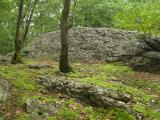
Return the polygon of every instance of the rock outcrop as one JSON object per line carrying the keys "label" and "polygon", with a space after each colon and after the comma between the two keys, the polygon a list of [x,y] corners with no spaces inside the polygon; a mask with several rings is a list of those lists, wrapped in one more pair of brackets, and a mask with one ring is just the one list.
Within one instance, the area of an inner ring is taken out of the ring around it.
{"label": "rock outcrop", "polygon": [[131,106],[133,102],[133,99],[131,95],[126,93],[123,93],[109,89],[84,83],[68,80],[57,80],[51,79],[47,77],[40,77],[38,80],[40,84],[45,85],[48,90],[52,92],[55,91],[61,92],[66,94],[74,98],[76,98],[83,101],[87,103],[95,106],[107,108],[110,107],[119,107],[127,109],[128,111],[131,110]]}
{"label": "rock outcrop", "polygon": [[[69,37],[70,42],[69,53],[70,59],[72,62],[75,61],[83,61],[98,60],[111,62],[114,61],[121,61],[128,65],[130,65],[134,67],[135,68],[150,68],[158,70],[160,70],[160,38],[153,38],[142,36],[138,33],[133,31],[127,31],[114,29],[100,28],[73,28],[70,30]],[[35,41],[28,45],[28,46],[24,51],[25,55],[32,57],[36,57],[49,56],[53,58],[59,59],[60,47],[60,33],[61,32],[57,31],[55,32],[51,32],[43,35],[36,39]]]}

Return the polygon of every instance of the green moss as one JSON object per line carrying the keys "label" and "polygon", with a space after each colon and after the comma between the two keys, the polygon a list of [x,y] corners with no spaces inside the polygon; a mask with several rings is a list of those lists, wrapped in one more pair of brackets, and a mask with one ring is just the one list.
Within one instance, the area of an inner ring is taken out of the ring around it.
{"label": "green moss", "polygon": [[136,120],[136,118],[135,117],[131,115],[127,112],[124,110],[116,108],[114,108],[110,110],[109,113],[109,119],[114,120]]}
{"label": "green moss", "polygon": [[[159,95],[159,89],[160,84],[158,83],[153,83],[143,80],[138,80],[135,78],[134,77],[134,72],[131,68],[117,64],[94,64],[88,65],[78,64],[74,66],[78,67],[77,68],[76,72],[68,74],[68,78],[70,79],[79,81],[85,83],[89,83],[100,86],[108,88],[126,93],[130,93],[133,97],[136,102],[141,103],[142,106],[145,107],[145,109],[143,109],[143,114],[145,114],[145,117],[153,118],[157,118],[159,117],[158,113],[155,112],[154,108],[149,107],[146,109],[146,103],[147,105],[152,98],[153,100],[155,96]],[[125,82],[128,84],[122,84],[121,82],[121,78],[123,81],[123,78],[128,78],[125,80],[130,80]],[[120,119],[125,119],[121,114],[122,118],[118,115],[113,118]],[[148,92],[149,88],[152,90],[152,93]],[[141,110],[141,108],[135,109],[140,112]],[[111,112],[114,113],[119,112],[116,110],[115,112],[115,110]],[[159,106],[159,102],[157,102],[156,105]],[[109,81],[113,79],[113,82],[111,81]],[[114,79],[115,80],[117,81],[114,82]],[[132,120],[132,116],[130,119]],[[124,114],[126,113],[121,113]],[[154,95],[153,93],[154,91]]]}
{"label": "green moss", "polygon": [[72,120],[79,120],[79,115],[77,111],[72,109],[70,109],[67,107],[76,103],[74,99],[68,99],[70,100],[63,101],[62,105],[61,103],[60,111],[59,109],[57,116],[56,114],[57,119]]}
{"label": "green moss", "polygon": [[126,66],[119,65],[115,64],[102,64],[102,66],[101,64],[99,68],[103,71],[108,73],[109,74],[122,75],[120,76],[124,75],[128,75],[127,74],[129,75],[134,73],[132,69]]}
{"label": "green moss", "polygon": [[86,119],[93,120],[103,120],[104,119],[106,114],[106,110],[102,108],[93,109],[92,107],[85,107],[83,111],[84,112],[86,117],[88,118]]}
{"label": "green moss", "polygon": [[33,80],[34,78],[34,74],[29,71],[25,66],[21,65],[14,65],[12,66],[0,66],[0,76],[5,79],[9,79],[12,84],[13,85],[17,88],[23,90],[30,90],[32,91],[36,89],[36,85]]}
{"label": "green moss", "polygon": [[[84,73],[80,71],[78,72],[69,74],[69,78],[75,80],[77,80],[84,83],[89,83],[100,86],[104,87],[118,91],[126,92],[132,94],[135,99],[135,100],[142,101],[144,103],[148,102],[148,101],[153,97],[144,92],[146,91],[144,91],[139,89],[138,88],[123,84],[118,83],[121,82],[120,80],[116,82],[111,82],[109,81],[110,77],[114,77],[116,76],[118,78],[117,76],[121,77],[125,75],[130,75],[132,76],[134,72],[129,68],[125,66],[121,66],[109,64],[108,65],[104,64],[100,65],[95,64],[97,65],[91,65],[95,71],[94,72],[96,71],[96,73]],[[94,69],[95,68],[97,69]]]}
{"label": "green moss", "polygon": [[54,115],[53,117],[51,116],[50,116],[46,119],[49,120],[57,120],[57,119]]}
{"label": "green moss", "polygon": [[[59,110],[57,118],[65,119],[67,115],[67,119],[68,118],[70,117],[68,116],[73,116],[69,118],[72,119],[70,120],[74,119],[72,120],[79,120],[81,117],[81,119],[94,120],[104,120],[106,115],[106,110],[103,108],[96,108],[89,106],[83,106],[76,102],[75,99],[68,99],[70,100],[65,100],[62,104],[60,108],[60,112]],[[66,116],[62,118],[60,116]],[[65,112],[68,111],[70,112]]]}
{"label": "green moss", "polygon": [[57,119],[66,120],[79,120],[79,114],[78,113],[73,111],[73,110],[68,109],[64,108],[66,109],[61,109],[58,113]]}
{"label": "green moss", "polygon": [[75,69],[76,72],[70,74],[70,77],[79,78],[88,77],[95,76],[99,75],[104,76],[104,75],[108,77],[109,78],[114,76],[119,77],[129,75],[133,75],[133,73],[134,73],[132,69],[126,66],[123,66],[119,64],[91,64],[87,65],[79,64],[74,64],[73,67],[75,67],[76,71]]}
{"label": "green moss", "polygon": [[[36,99],[41,101],[52,102],[56,102],[60,100],[55,97],[47,95],[42,95],[38,93],[38,89],[42,88],[35,81],[37,76],[41,75],[54,77],[59,77],[62,79],[66,79],[66,78],[79,81],[83,83],[90,83],[95,85],[104,87],[115,90],[115,91],[119,91],[132,94],[134,99],[136,102],[133,109],[144,114],[146,118],[156,120],[160,118],[159,114],[155,109],[159,107],[148,106],[149,101],[155,98],[155,96],[159,96],[160,87],[160,83],[153,83],[143,80],[144,79],[138,80],[132,76],[134,76],[134,72],[131,68],[117,64],[84,64],[76,63],[72,66],[75,67],[75,72],[63,75],[56,74],[56,71],[58,71],[58,63],[54,63],[54,68],[48,68],[36,70],[32,69],[28,69],[26,65],[16,65],[0,66],[0,77],[9,80],[10,84],[14,86],[18,91],[20,95],[19,96],[17,104],[21,107],[27,98]],[[71,120],[79,120],[81,113],[85,119],[94,120],[103,120],[107,118],[114,120],[122,120],[126,119],[129,120],[134,120],[134,117],[127,112],[123,110],[115,108],[110,110],[106,110],[101,108],[91,108],[93,107],[79,105],[74,99],[65,99],[61,104],[60,102],[59,112],[54,116],[48,118],[48,120],[60,119]],[[28,114],[23,113],[20,117],[20,119],[28,120]],[[38,60],[29,60],[29,63],[26,59],[26,63],[33,64],[41,62]],[[154,106],[160,106],[160,102],[158,98],[157,102]],[[122,81],[123,78],[128,78],[124,80],[127,80],[125,85]],[[69,108],[76,103],[76,106]],[[152,91],[149,91],[148,88],[151,88]]]}
{"label": "green moss", "polygon": [[16,119],[17,120],[30,120],[30,114],[25,114],[27,113],[23,114],[19,114]]}
{"label": "green moss", "polygon": [[143,104],[139,103],[135,105],[134,106],[134,110],[135,110],[143,114],[147,119],[152,120],[158,120],[160,117],[160,113],[155,110],[148,107]]}
{"label": "green moss", "polygon": [[31,97],[32,99],[48,102],[46,103],[51,103],[55,102],[55,97],[53,96],[45,96],[39,95],[35,95]]}
{"label": "green moss", "polygon": [[13,83],[13,85],[19,89],[23,90],[32,91],[36,89],[35,85],[32,84],[27,81],[25,81],[21,79],[19,80],[15,80]]}

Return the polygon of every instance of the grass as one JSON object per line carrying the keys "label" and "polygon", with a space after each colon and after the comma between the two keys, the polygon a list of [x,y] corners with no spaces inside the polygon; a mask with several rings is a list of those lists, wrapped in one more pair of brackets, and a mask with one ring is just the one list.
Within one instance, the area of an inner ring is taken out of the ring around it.
{"label": "grass", "polygon": [[[47,103],[55,103],[59,105],[57,114],[53,116],[48,116],[48,120],[78,120],[82,118],[89,120],[104,120],[108,119],[115,120],[122,120],[126,119],[131,120],[135,120],[135,117],[130,114],[124,110],[117,108],[111,108],[107,109],[99,108],[95,108],[85,104],[77,102],[74,98],[59,98],[57,94],[49,95],[51,94],[41,94],[39,91],[44,87],[37,84],[36,80],[39,75],[49,76],[53,78],[65,79],[69,79],[85,83],[90,83],[95,85],[104,87],[115,90],[115,91],[119,91],[131,94],[136,102],[133,106],[134,110],[135,110],[143,114],[146,119],[153,120],[158,120],[160,117],[160,113],[156,111],[160,106],[160,91],[159,93],[160,87],[160,82],[155,83],[153,82],[147,81],[142,78],[137,78],[134,71],[130,68],[122,65],[118,63],[110,64],[101,63],[97,64],[89,64],[77,63],[73,64],[73,69],[74,67],[75,72],[67,74],[60,74],[62,75],[57,74],[58,68],[58,64],[59,63],[47,60],[43,61],[39,60],[24,60],[26,61],[24,65],[10,65],[0,66],[0,77],[8,80],[12,86],[16,89],[17,95],[16,109],[21,110],[15,116],[17,120],[30,120],[30,115],[24,112],[22,108],[24,103],[28,98],[43,101]],[[36,69],[29,69],[26,64],[38,64],[36,63],[43,64],[48,64],[53,66],[53,68],[47,68],[35,70]],[[152,100],[156,101],[153,105],[149,105]],[[10,111],[11,107],[8,107],[8,112]]]}

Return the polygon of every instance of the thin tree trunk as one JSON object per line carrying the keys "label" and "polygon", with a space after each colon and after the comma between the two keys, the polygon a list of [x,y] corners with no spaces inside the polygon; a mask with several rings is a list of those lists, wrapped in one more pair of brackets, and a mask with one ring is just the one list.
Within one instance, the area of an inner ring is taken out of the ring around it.
{"label": "thin tree trunk", "polygon": [[68,54],[68,46],[69,48],[68,37],[69,26],[68,24],[69,14],[70,10],[71,0],[64,0],[64,7],[62,12],[61,27],[61,47],[60,60],[60,64],[59,68],[60,66],[60,71],[65,73],[70,72],[71,72],[72,69],[71,68],[69,65]]}
{"label": "thin tree trunk", "polygon": [[23,38],[23,43],[24,43],[27,37],[30,25],[31,24],[34,11],[36,5],[38,1],[39,0],[35,0],[33,4],[32,6],[31,4],[31,8],[29,16],[27,20],[26,27],[25,25],[25,30]]}
{"label": "thin tree trunk", "polygon": [[19,6],[19,12],[18,17],[16,30],[15,45],[15,51],[14,55],[12,59],[12,63],[14,64],[23,62],[21,60],[21,50],[22,44],[21,29],[22,24],[23,10],[24,0],[21,0]]}

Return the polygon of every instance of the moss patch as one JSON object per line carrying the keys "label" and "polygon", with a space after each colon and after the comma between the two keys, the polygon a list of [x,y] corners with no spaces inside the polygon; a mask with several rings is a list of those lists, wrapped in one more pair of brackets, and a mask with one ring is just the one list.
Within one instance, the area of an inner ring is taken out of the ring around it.
{"label": "moss patch", "polygon": [[[124,110],[116,108],[107,109],[99,108],[95,108],[78,102],[74,99],[70,98],[59,98],[57,94],[51,95],[47,93],[41,95],[40,90],[45,88],[37,84],[36,80],[39,75],[49,76],[53,78],[60,79],[69,79],[92,84],[108,88],[118,91],[126,92],[132,94],[134,99],[136,102],[133,107],[137,111],[143,114],[147,118],[155,120],[160,118],[159,112],[157,112],[160,105],[160,82],[156,82],[156,83],[148,81],[142,78],[137,78],[134,71],[130,68],[122,65],[118,63],[112,64],[99,63],[91,64],[76,63],[72,65],[74,69],[74,72],[67,74],[57,74],[58,68],[58,63],[48,60],[31,60],[33,59],[28,60],[26,59],[24,64],[14,65],[0,66],[0,77],[6,79],[10,82],[11,86],[16,89],[16,93],[18,97],[15,98],[15,103],[14,105],[16,109],[14,115],[18,119],[29,120],[29,114],[24,112],[22,108],[25,101],[30,98],[51,103],[55,103],[59,105],[57,114],[53,116],[48,116],[48,120],[58,120],[62,119],[67,120],[78,120],[82,118],[84,119],[95,120],[99,119],[100,120],[104,120],[109,119],[114,120],[125,120],[123,119],[133,120],[136,118],[134,117]],[[48,64],[53,66],[53,68],[35,69],[29,69],[26,64],[44,64]],[[7,107],[8,113],[14,107],[10,106],[12,107]]]}

